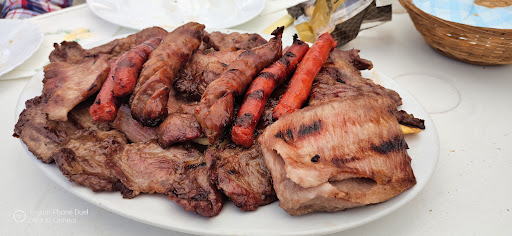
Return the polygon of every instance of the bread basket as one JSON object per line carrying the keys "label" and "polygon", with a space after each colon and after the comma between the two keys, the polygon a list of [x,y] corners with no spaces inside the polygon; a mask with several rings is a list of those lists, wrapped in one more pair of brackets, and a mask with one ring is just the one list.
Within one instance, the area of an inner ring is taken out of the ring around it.
{"label": "bread basket", "polygon": [[[434,49],[451,58],[469,63],[479,65],[493,65],[512,64],[512,29],[499,29],[473,26],[447,21],[424,12],[415,6],[412,2],[414,0],[399,0],[407,11],[415,26],[428,44]],[[490,4],[499,4],[498,1],[484,1]]]}

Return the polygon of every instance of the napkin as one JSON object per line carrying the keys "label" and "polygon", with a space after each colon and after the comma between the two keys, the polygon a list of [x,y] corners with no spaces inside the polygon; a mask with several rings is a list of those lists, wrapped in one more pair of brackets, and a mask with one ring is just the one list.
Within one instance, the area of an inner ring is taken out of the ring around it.
{"label": "napkin", "polygon": [[478,5],[472,0],[414,0],[413,4],[423,11],[430,14],[448,21],[465,24],[473,26],[493,28],[504,29],[512,29],[512,6],[491,8]]}

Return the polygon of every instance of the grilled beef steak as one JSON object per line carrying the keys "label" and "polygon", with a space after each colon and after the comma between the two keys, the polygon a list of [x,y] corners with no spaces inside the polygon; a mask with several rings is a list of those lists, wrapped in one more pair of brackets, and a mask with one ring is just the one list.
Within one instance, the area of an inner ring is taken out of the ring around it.
{"label": "grilled beef steak", "polygon": [[272,184],[272,180],[269,171],[264,162],[259,146],[255,145],[248,149],[236,145],[232,143],[217,149],[209,149],[206,153],[206,158],[212,180],[216,183],[217,187],[222,190],[225,195],[231,199],[235,205],[243,210],[248,211],[256,210],[260,206],[266,205],[277,200]]}
{"label": "grilled beef steak", "polygon": [[25,102],[26,107],[20,115],[15,126],[14,135],[15,137],[19,137],[27,147],[29,151],[33,153],[35,157],[46,163],[50,163],[53,162],[52,154],[64,144],[69,141],[68,136],[75,132],[78,129],[70,122],[60,122],[48,120],[45,110],[44,98],[40,95]]}
{"label": "grilled beef steak", "polygon": [[114,173],[128,189],[133,190],[134,195],[141,193],[157,193],[168,194],[170,199],[178,203],[188,211],[193,211],[204,216],[214,216],[218,214],[222,208],[223,204],[221,195],[208,177],[208,169],[205,162],[204,154],[190,145],[174,146],[167,149],[163,149],[153,141],[148,143],[133,143],[125,146],[121,152],[113,153],[110,159],[110,166]]}

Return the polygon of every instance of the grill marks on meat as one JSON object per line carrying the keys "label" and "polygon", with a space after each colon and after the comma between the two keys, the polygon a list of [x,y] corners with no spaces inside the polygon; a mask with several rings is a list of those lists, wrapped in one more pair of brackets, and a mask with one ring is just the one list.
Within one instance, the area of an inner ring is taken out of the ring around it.
{"label": "grill marks on meat", "polygon": [[200,45],[202,41],[204,25],[196,23],[187,23],[165,36],[158,48],[153,51],[144,65],[133,94],[133,98],[131,108],[133,117],[147,126],[154,126],[160,123],[167,115],[167,105],[169,97],[169,89],[173,82],[177,73],[184,64],[188,61],[192,54]]}
{"label": "grill marks on meat", "polygon": [[262,69],[268,66],[282,55],[282,46],[281,37],[283,29],[282,27],[274,32],[275,37],[271,39],[268,43],[259,47],[247,50],[241,54],[237,60],[228,65],[227,70],[216,80],[209,84],[201,99],[200,103],[196,110],[196,117],[209,141],[213,144],[219,141],[224,132],[225,127],[231,124],[233,117],[234,103],[234,99],[242,95],[253,79]]}
{"label": "grill marks on meat", "polygon": [[117,152],[122,146],[126,144],[126,139],[123,134],[115,130],[105,131],[93,130],[95,131],[86,132],[78,137],[72,139],[58,151],[52,155],[61,172],[71,181],[88,187],[96,192],[101,191],[113,191],[118,190],[118,179],[112,174],[110,169],[106,166],[107,152]]}
{"label": "grill marks on meat", "polygon": [[198,51],[193,54],[190,60],[180,71],[176,77],[176,81],[174,82],[174,86],[177,91],[184,94],[188,97],[194,99],[200,99],[205,90],[208,85],[219,77],[226,69],[228,64],[236,60],[243,51],[242,49],[237,51],[206,51],[208,52]]}
{"label": "grill marks on meat", "polygon": [[255,145],[248,149],[243,148],[234,144],[229,144],[219,149],[209,149],[206,153],[207,162],[210,169],[210,176],[217,186],[228,197],[233,201],[235,205],[245,211],[251,211],[256,210],[258,206],[266,205],[277,200],[272,184],[270,173],[265,164],[259,146]]}
{"label": "grill marks on meat", "polygon": [[98,124],[94,122],[88,111],[91,102],[84,102],[79,105],[69,113],[68,121],[63,121],[59,122],[48,120],[46,114],[41,111],[45,105],[42,97],[37,97],[26,102],[26,108],[21,114],[15,129],[15,135],[19,136],[33,154],[39,159],[46,163],[52,162],[54,160],[64,175],[75,183],[89,187],[94,191],[111,191],[122,189],[122,185],[105,165],[106,158],[105,154],[107,150],[113,152],[126,143],[124,135],[114,130],[108,131],[109,127],[105,124]]}
{"label": "grill marks on meat", "polygon": [[15,137],[19,137],[27,147],[29,151],[33,153],[35,157],[46,163],[50,163],[53,162],[52,153],[57,150],[60,146],[68,141],[68,133],[74,132],[76,128],[69,122],[57,122],[48,120],[45,110],[43,96],[39,96],[26,101],[25,105],[26,107],[19,117],[18,121],[15,126],[14,135]]}
{"label": "grill marks on meat", "polygon": [[230,51],[245,50],[260,46],[268,42],[258,34],[249,34],[245,33],[241,34],[237,32],[229,33],[231,34],[226,34],[216,31],[209,34],[205,40],[208,46],[213,48],[218,51]]}
{"label": "grill marks on meat", "polygon": [[135,143],[127,145],[121,152],[112,154],[110,161],[110,166],[116,175],[126,187],[132,190],[134,195],[141,193],[157,193],[168,194],[170,199],[176,202],[188,211],[193,211],[204,216],[214,216],[218,214],[222,208],[223,204],[220,193],[211,182],[208,177],[208,169],[205,162],[204,154],[190,145],[174,146],[167,149],[160,148],[158,144],[152,142],[148,143]]}
{"label": "grill marks on meat", "polygon": [[[71,110],[78,104],[97,92],[101,87],[107,77],[109,69],[108,59],[106,55],[91,56],[75,42],[69,43],[64,41],[62,46],[54,45],[55,49],[50,57],[53,61],[44,68],[45,77],[43,81],[44,85],[43,92],[46,104],[44,109],[50,120],[66,121],[68,113]],[[68,58],[68,61],[63,60]]]}
{"label": "grill marks on meat", "polygon": [[267,166],[270,170],[274,182],[274,186],[282,208],[293,216],[316,211],[336,211],[351,207],[381,202],[387,200],[412,187],[416,182],[410,164],[411,160],[406,151],[407,146],[397,120],[387,107],[395,103],[387,97],[362,95],[336,100],[313,107],[308,107],[282,118],[267,128],[259,139]]}
{"label": "grill marks on meat", "polygon": [[328,60],[324,65],[319,74],[315,79],[309,101],[310,106],[329,102],[333,99],[350,99],[351,96],[357,96],[361,94],[367,94],[370,96],[383,96],[389,98],[393,103],[389,104],[389,108],[401,124],[412,127],[420,128],[424,129],[424,121],[406,113],[405,111],[396,111],[396,108],[402,104],[401,98],[395,91],[383,87],[374,83],[369,79],[363,78],[359,70],[370,69],[374,66],[370,61],[360,58],[357,50],[342,51],[337,48],[331,52]]}

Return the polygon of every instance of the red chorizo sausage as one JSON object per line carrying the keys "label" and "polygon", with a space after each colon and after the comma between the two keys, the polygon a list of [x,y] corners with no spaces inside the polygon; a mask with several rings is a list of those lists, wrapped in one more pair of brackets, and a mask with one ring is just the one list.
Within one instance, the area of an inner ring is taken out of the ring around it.
{"label": "red chorizo sausage", "polygon": [[250,147],[253,143],[253,133],[260,118],[266,103],[275,88],[282,84],[287,77],[293,72],[308,50],[309,49],[309,45],[298,39],[295,35],[293,44],[281,58],[270,66],[264,69],[252,83],[246,93],[244,100],[234,124],[231,134],[232,141],[239,145],[246,147]]}
{"label": "red chorizo sausage", "polygon": [[158,47],[162,39],[161,37],[156,37],[145,41],[124,54],[118,59],[117,65],[114,69],[113,79],[115,83],[113,90],[113,94],[117,97],[123,97],[128,95],[133,92],[138,77],[143,64],[147,61],[150,54],[154,49]]}
{"label": "red chorizo sausage", "polygon": [[279,101],[278,105],[274,108],[273,117],[274,119],[278,119],[283,115],[291,113],[300,108],[307,99],[311,90],[312,84],[314,79],[319,72],[322,66],[326,61],[330,52],[337,44],[329,33],[325,33],[318,38],[318,39],[304,57],[291,79],[286,92]]}

